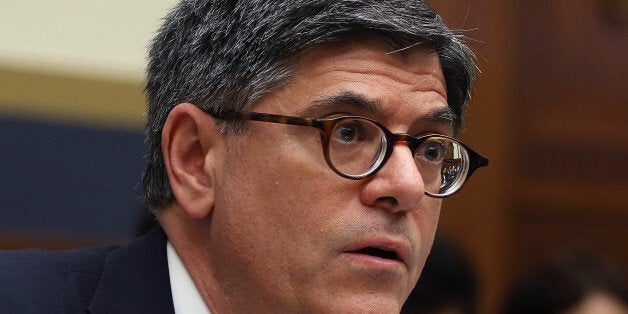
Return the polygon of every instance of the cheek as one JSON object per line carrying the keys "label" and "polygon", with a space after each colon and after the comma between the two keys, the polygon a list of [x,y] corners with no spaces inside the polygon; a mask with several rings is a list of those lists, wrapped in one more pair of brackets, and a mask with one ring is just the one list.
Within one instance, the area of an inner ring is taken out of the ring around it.
{"label": "cheek", "polygon": [[419,254],[420,254],[421,268],[425,262],[433,244],[437,228],[442,204],[442,200],[426,197],[427,204],[422,209],[415,213],[418,224],[420,235],[421,246]]}
{"label": "cheek", "polygon": [[[232,256],[234,263],[246,261],[242,271],[249,273],[252,279],[261,275],[275,277],[271,281],[277,290],[294,289],[308,284],[327,270],[334,256],[336,240],[342,237],[342,220],[338,211],[347,206],[350,199],[356,199],[343,180],[330,170],[321,167],[307,166],[299,155],[283,154],[270,154],[253,159],[240,159],[227,168],[229,173],[223,184],[223,202],[218,205],[224,213],[220,218],[223,223],[227,221],[229,238],[225,240],[237,256]],[[266,163],[265,167],[256,166],[262,161]],[[295,263],[297,255],[299,263]]]}
{"label": "cheek", "polygon": [[[218,192],[217,195],[223,194],[228,207],[238,212],[251,228],[255,228],[256,234],[264,234],[271,239],[279,237],[289,238],[293,241],[316,241],[326,228],[325,223],[330,221],[330,211],[334,210],[333,199],[348,199],[347,191],[341,191],[340,178],[325,165],[321,152],[302,148],[300,143],[292,139],[292,142],[265,142],[257,141],[243,144],[244,149],[233,155],[225,166],[225,176],[221,183],[223,191]],[[308,237],[299,237],[298,234],[312,234]],[[283,241],[272,241],[276,245],[282,245]],[[286,245],[288,249],[295,249],[293,245]],[[318,159],[323,160],[322,166]],[[321,155],[316,158],[317,152]],[[321,144],[315,142],[310,144]]]}

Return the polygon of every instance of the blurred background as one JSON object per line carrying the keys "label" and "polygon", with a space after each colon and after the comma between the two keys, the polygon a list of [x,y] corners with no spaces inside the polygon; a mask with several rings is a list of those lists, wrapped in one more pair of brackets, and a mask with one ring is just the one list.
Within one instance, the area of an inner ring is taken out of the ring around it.
{"label": "blurred background", "polygon": [[[476,53],[481,73],[468,116],[463,140],[490,158],[490,166],[477,172],[461,192],[445,202],[438,233],[461,248],[477,278],[477,305],[480,313],[496,313],[515,280],[541,263],[584,250],[611,264],[621,279],[628,275],[628,127],[628,0],[523,1],[511,0],[434,0],[428,1],[452,27],[464,29],[470,45]],[[53,2],[8,0],[0,1],[0,165],[0,249],[31,247],[58,249],[105,243],[125,243],[135,236],[144,216],[139,181],[144,162],[143,134],[144,112],[143,76],[146,48],[162,17],[176,0],[93,1],[59,0]]]}
{"label": "blurred background", "polygon": [[4,248],[31,246],[62,248],[85,244],[124,242],[133,237],[137,222],[142,217],[143,207],[139,182],[144,162],[143,134],[145,99],[143,92],[143,79],[148,45],[167,9],[174,5],[175,0],[140,0],[136,1],[114,0],[105,2],[72,0],[40,1],[3,0],[0,4],[0,148],[2,155],[0,166],[0,246]]}

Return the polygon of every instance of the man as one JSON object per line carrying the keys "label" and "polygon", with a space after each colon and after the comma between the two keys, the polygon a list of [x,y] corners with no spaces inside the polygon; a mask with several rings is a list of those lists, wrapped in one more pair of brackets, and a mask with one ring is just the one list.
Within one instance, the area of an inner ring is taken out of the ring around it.
{"label": "man", "polygon": [[[475,71],[471,53],[423,2],[402,0],[352,1],[182,1],[167,17],[150,49],[148,76],[147,164],[143,184],[147,203],[162,225],[130,246],[89,249],[57,253],[34,251],[6,253],[1,259],[11,270],[0,291],[11,295],[0,303],[10,309],[107,312],[190,312],[237,313],[260,312],[397,312],[416,283],[432,244],[443,197],[454,194],[476,168],[487,164],[487,160],[453,138],[460,130]],[[41,286],[32,292],[26,289],[36,282]]]}

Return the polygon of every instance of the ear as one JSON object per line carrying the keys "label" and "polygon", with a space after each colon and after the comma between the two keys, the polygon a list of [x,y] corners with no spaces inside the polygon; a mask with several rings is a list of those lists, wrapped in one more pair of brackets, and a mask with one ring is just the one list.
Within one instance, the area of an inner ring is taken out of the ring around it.
{"label": "ear", "polygon": [[166,120],[162,133],[162,150],[170,184],[177,202],[185,214],[192,218],[198,219],[203,218],[210,214],[214,206],[215,175],[216,165],[222,157],[223,139],[219,126],[215,123],[213,118],[199,108],[189,103],[182,103],[173,108]]}

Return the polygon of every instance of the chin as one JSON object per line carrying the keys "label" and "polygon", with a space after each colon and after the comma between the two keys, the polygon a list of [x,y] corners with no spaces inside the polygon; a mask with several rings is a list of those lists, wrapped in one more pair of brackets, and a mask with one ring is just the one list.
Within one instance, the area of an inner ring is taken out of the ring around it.
{"label": "chin", "polygon": [[321,308],[312,312],[331,313],[399,313],[401,309],[402,303],[395,298],[389,297],[385,297],[369,294],[363,294],[361,295],[357,295],[341,300],[334,300],[337,302],[333,302],[331,298],[332,303],[324,304]]}

